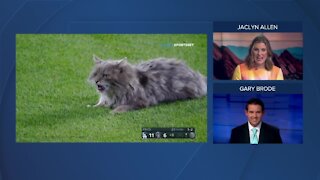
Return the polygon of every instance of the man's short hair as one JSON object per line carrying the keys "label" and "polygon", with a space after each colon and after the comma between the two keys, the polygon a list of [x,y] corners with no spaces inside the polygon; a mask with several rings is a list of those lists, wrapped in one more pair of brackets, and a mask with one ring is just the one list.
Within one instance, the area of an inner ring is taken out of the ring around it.
{"label": "man's short hair", "polygon": [[263,113],[264,111],[264,104],[262,100],[258,98],[251,98],[251,99],[247,101],[245,109],[246,109],[247,112],[248,110],[248,105],[252,104],[256,105],[260,105]]}

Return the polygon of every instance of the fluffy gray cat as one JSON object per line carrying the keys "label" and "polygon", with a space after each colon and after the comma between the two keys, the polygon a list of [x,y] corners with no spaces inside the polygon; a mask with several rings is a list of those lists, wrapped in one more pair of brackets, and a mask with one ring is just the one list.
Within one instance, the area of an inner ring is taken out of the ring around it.
{"label": "fluffy gray cat", "polygon": [[154,59],[135,65],[128,63],[126,59],[116,60],[103,60],[93,55],[93,58],[95,65],[89,77],[89,81],[95,85],[100,95],[99,102],[93,107],[104,106],[112,108],[114,113],[123,112],[148,107],[162,102],[166,102],[184,99],[198,98],[207,95],[207,85],[206,78],[198,72],[194,71],[181,61],[175,59],[161,58]]}

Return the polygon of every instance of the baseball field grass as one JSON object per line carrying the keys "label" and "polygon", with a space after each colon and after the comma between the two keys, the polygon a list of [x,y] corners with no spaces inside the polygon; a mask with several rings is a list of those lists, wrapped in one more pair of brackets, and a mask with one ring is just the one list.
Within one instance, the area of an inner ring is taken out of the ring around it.
{"label": "baseball field grass", "polygon": [[[88,76],[93,66],[92,55],[96,55],[103,59],[120,59],[127,57],[129,62],[133,64],[150,59],[160,57],[176,58],[183,60],[193,69],[207,76],[207,36],[203,34],[17,34],[16,39],[16,142],[23,142],[207,142],[207,97],[161,104],[147,108],[119,114],[111,114],[109,108],[88,108],[87,105],[92,105],[96,103],[99,97],[94,86],[88,83]],[[140,130],[144,127],[194,127],[196,131],[196,138],[192,139],[142,139]],[[192,43],[192,46],[174,46],[175,43]]]}

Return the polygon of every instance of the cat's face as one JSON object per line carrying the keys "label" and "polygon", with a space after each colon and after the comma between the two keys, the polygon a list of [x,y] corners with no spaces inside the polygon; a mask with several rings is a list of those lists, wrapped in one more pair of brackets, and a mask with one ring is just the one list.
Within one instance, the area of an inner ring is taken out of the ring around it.
{"label": "cat's face", "polygon": [[134,70],[130,64],[124,59],[120,60],[113,60],[101,61],[103,60],[96,58],[98,57],[94,57],[95,65],[89,77],[89,80],[96,85],[97,90],[101,93],[106,93],[126,87],[130,82],[132,78],[135,78],[135,74]]}

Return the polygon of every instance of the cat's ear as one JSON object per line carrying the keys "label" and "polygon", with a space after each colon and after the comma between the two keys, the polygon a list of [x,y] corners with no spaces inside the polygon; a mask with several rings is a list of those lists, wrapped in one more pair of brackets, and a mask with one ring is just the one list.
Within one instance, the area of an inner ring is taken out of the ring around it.
{"label": "cat's ear", "polygon": [[93,60],[95,64],[99,64],[104,60],[101,59],[97,56],[93,54]]}
{"label": "cat's ear", "polygon": [[124,58],[120,60],[118,64],[119,66],[127,64],[127,57],[124,57]]}
{"label": "cat's ear", "polygon": [[124,69],[125,65],[127,65],[127,57],[126,57],[122,59],[121,59],[118,64],[120,74],[121,73],[122,73]]}

